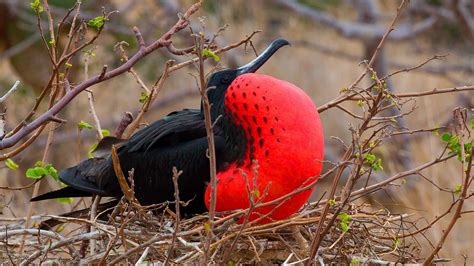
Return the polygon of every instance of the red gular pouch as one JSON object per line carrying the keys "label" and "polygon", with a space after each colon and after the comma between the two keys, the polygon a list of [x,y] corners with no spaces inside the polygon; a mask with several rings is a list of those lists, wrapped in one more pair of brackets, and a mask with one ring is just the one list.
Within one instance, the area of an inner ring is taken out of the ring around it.
{"label": "red gular pouch", "polygon": [[[310,97],[301,89],[291,83],[265,75],[250,73],[236,77],[227,90],[225,97],[225,107],[227,112],[231,114],[236,124],[245,130],[247,144],[243,162],[233,162],[228,169],[217,174],[217,188],[216,209],[217,213],[250,208],[250,196],[257,203],[263,203],[276,200],[316,180],[321,171],[324,152],[324,141],[323,130],[317,109]],[[267,223],[272,221],[286,219],[300,209],[308,199],[314,188],[313,186],[269,206],[254,209],[249,217],[249,222],[258,219],[257,223]],[[209,210],[211,188],[208,184],[205,195],[205,204]]]}

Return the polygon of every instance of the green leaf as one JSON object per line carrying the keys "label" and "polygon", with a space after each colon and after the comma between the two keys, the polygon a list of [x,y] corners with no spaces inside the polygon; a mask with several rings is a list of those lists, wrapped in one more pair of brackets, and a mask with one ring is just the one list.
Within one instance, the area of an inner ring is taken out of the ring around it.
{"label": "green leaf", "polygon": [[395,238],[393,241],[394,250],[395,249],[396,249],[400,246],[401,242],[399,238]]}
{"label": "green leaf", "polygon": [[148,92],[141,92],[141,94],[139,98],[139,102],[142,103],[146,102],[148,99],[150,95]]}
{"label": "green leaf", "polygon": [[110,131],[107,129],[102,129],[101,132],[104,137],[110,136]]}
{"label": "green leaf", "polygon": [[92,129],[93,127],[92,125],[88,123],[83,121],[82,119],[78,124],[79,129],[84,129],[84,128],[88,129]]}
{"label": "green leaf", "polygon": [[206,222],[202,225],[204,225],[204,228],[206,232],[212,231],[211,230],[211,226],[210,222]]}
{"label": "green leaf", "polygon": [[338,218],[342,220],[340,221],[346,222],[350,221],[352,217],[350,217],[352,216],[344,212],[342,212],[338,214]]}
{"label": "green leaf", "polygon": [[461,193],[462,189],[462,185],[460,184],[458,184],[458,186],[457,184],[453,190],[453,193],[457,195],[459,195]]}
{"label": "green leaf", "polygon": [[474,130],[474,119],[471,119],[471,129]]}
{"label": "green leaf", "polygon": [[30,3],[30,6],[33,11],[38,14],[43,12],[43,8],[41,4],[40,5],[40,0],[34,0],[34,1]]}
{"label": "green leaf", "polygon": [[344,212],[342,212],[338,214],[338,218],[342,221],[340,221],[341,228],[344,234],[345,233],[348,231],[349,227],[348,223],[351,219],[351,215],[348,214]]}
{"label": "green leaf", "polygon": [[368,153],[364,155],[364,158],[367,163],[368,164],[369,164],[374,171],[383,170],[382,162],[381,158],[377,158],[374,154]]}
{"label": "green leaf", "polygon": [[448,142],[451,138],[451,134],[449,133],[444,133],[441,137],[441,138],[444,142]]}
{"label": "green leaf", "polygon": [[68,68],[72,68],[73,65],[69,63],[67,63],[64,65]]}
{"label": "green leaf", "polygon": [[336,205],[336,200],[334,199],[330,199],[328,202],[330,207],[332,207]]}
{"label": "green leaf", "polygon": [[74,198],[70,197],[65,197],[67,198],[57,198],[56,201],[60,203],[69,204],[70,204],[74,202]]}
{"label": "green leaf", "polygon": [[48,173],[46,169],[42,167],[38,167],[38,166],[36,167],[27,169],[26,173],[26,177],[32,179],[39,179],[47,175]]}
{"label": "green leaf", "polygon": [[95,30],[100,30],[104,25],[107,18],[103,16],[98,16],[88,21],[87,25],[91,27],[97,29]]}
{"label": "green leaf", "polygon": [[356,104],[360,107],[361,107],[366,103],[364,101],[360,100],[358,100]]}
{"label": "green leaf", "polygon": [[48,173],[55,181],[59,181],[59,178],[57,170],[51,165],[53,164],[48,164],[44,167],[45,169]]}
{"label": "green leaf", "polygon": [[357,258],[353,257],[351,260],[351,261],[350,265],[353,266],[358,265],[359,262]]}
{"label": "green leaf", "polygon": [[345,222],[340,222],[341,228],[343,233],[346,233],[348,231],[349,227],[349,225]]}
{"label": "green leaf", "polygon": [[203,56],[206,57],[212,57],[216,63],[217,62],[220,61],[220,57],[215,53],[211,50],[207,48],[206,47],[203,51]]}
{"label": "green leaf", "polygon": [[89,149],[87,153],[89,159],[90,158],[94,158],[95,157],[91,154],[94,152],[98,145],[98,143],[94,143]]}
{"label": "green leaf", "polygon": [[19,165],[13,161],[13,160],[9,158],[9,160],[8,158],[5,162],[6,167],[7,167],[12,170],[17,170],[19,167]]}
{"label": "green leaf", "polygon": [[364,157],[367,162],[371,164],[373,164],[375,162],[376,158],[377,157],[373,154],[367,153],[369,154],[365,154],[365,157]]}
{"label": "green leaf", "polygon": [[257,198],[261,197],[260,196],[260,192],[258,190],[254,190],[253,193],[253,195]]}

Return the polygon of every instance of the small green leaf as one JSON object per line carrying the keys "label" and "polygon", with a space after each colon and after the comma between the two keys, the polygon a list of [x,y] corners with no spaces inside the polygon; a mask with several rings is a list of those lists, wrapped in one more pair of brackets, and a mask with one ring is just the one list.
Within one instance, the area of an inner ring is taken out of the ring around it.
{"label": "small green leaf", "polygon": [[458,186],[457,184],[453,190],[453,193],[457,195],[459,195],[461,193],[462,189],[462,185],[460,184],[458,184]]}
{"label": "small green leaf", "polygon": [[48,164],[44,167],[45,169],[48,173],[55,181],[59,181],[59,178],[57,170],[51,165],[53,164]]}
{"label": "small green leaf", "polygon": [[368,165],[372,166],[371,167],[374,171],[383,170],[382,162],[381,158],[377,158],[374,154],[368,153],[364,155],[364,158]]}
{"label": "small green leaf", "polygon": [[53,39],[52,38],[49,42],[50,45],[53,46],[55,45],[55,40]]}
{"label": "small green leaf", "polygon": [[340,222],[341,228],[343,233],[346,233],[348,231],[349,227],[349,225],[345,222]]}
{"label": "small green leaf", "polygon": [[399,238],[395,238],[393,241],[393,245],[394,249],[396,249],[400,246],[401,242]]}
{"label": "small green leaf", "polygon": [[361,100],[358,100],[356,104],[360,107],[364,106],[365,102]]}
{"label": "small green leaf", "polygon": [[64,65],[68,68],[72,68],[73,65],[69,63],[67,63]]}
{"label": "small green leaf", "polygon": [[334,199],[330,199],[328,202],[330,207],[332,207],[336,205],[336,200]]}
{"label": "small green leaf", "polygon": [[340,221],[341,228],[344,234],[345,233],[348,231],[349,227],[348,222],[351,220],[352,216],[344,212],[342,212],[338,214],[338,218],[342,221]]}
{"label": "small green leaf", "polygon": [[451,134],[449,133],[444,133],[441,137],[441,138],[444,142],[448,142],[451,138]]}
{"label": "small green leaf", "polygon": [[351,261],[350,265],[353,266],[358,265],[359,262],[357,258],[353,257],[351,260]]}
{"label": "small green leaf", "polygon": [[79,129],[84,129],[84,128],[88,129],[92,129],[94,127],[88,123],[83,121],[82,119],[78,124]]}
{"label": "small green leaf", "polygon": [[43,12],[43,8],[41,4],[40,5],[40,0],[34,0],[34,1],[30,3],[30,6],[33,11],[38,14]]}
{"label": "small green leaf", "polygon": [[471,129],[474,130],[474,119],[471,119]]}
{"label": "small green leaf", "polygon": [[260,196],[260,192],[258,190],[254,190],[253,193],[253,195],[257,198],[261,197]]}
{"label": "small green leaf", "polygon": [[211,230],[211,226],[210,222],[205,222],[204,224],[204,228],[206,232],[209,232]]}
{"label": "small green leaf", "polygon": [[203,56],[206,57],[212,57],[216,63],[217,62],[220,61],[220,57],[215,53],[211,50],[207,48],[206,47],[203,51]]}
{"label": "small green leaf", "polygon": [[19,165],[13,161],[13,160],[9,158],[9,160],[8,158],[5,162],[6,167],[7,167],[12,170],[17,170],[19,167]]}
{"label": "small green leaf", "polygon": [[91,154],[94,152],[98,145],[98,143],[94,143],[89,149],[87,153],[89,159],[90,158],[94,158],[95,157]]}
{"label": "small green leaf", "polygon": [[150,96],[148,92],[141,92],[141,94],[139,98],[139,102],[142,103],[146,102],[148,100],[149,96]]}
{"label": "small green leaf", "polygon": [[110,131],[107,129],[102,129],[101,132],[104,137],[110,136]]}
{"label": "small green leaf", "polygon": [[97,29],[95,30],[100,30],[104,25],[107,18],[103,16],[98,16],[88,21],[87,25],[91,27]]}
{"label": "small green leaf", "polygon": [[48,173],[46,169],[42,167],[38,167],[38,166],[36,167],[27,169],[26,173],[26,177],[32,179],[39,179],[47,175]]}
{"label": "small green leaf", "polygon": [[341,221],[347,222],[351,220],[351,215],[348,214],[344,212],[342,212],[338,214],[338,218],[342,220]]}
{"label": "small green leaf", "polygon": [[373,154],[367,153],[369,154],[365,154],[365,161],[366,159],[368,163],[373,164],[375,162],[376,156]]}
{"label": "small green leaf", "polygon": [[74,202],[74,198],[70,197],[65,197],[67,198],[57,198],[56,201],[60,203],[69,204],[70,204]]}

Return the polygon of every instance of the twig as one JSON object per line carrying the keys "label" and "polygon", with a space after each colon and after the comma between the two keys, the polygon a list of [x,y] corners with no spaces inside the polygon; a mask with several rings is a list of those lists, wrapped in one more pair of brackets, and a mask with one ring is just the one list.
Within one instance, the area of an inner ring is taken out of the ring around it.
{"label": "twig", "polygon": [[435,248],[426,259],[422,265],[431,265],[434,258],[438,253],[441,249],[450,232],[454,227],[461,217],[463,206],[469,190],[469,185],[472,178],[470,173],[473,165],[472,163],[472,159],[474,152],[474,147],[471,147],[470,154],[469,158],[467,159],[464,147],[465,139],[467,136],[466,129],[467,110],[463,108],[458,108],[454,110],[454,119],[456,124],[455,133],[459,137],[459,141],[461,156],[461,182],[462,186],[460,195],[458,200],[458,204],[454,214],[447,228],[443,232],[442,236]]}
{"label": "twig", "polygon": [[217,173],[216,168],[216,158],[214,136],[212,123],[213,123],[211,115],[211,107],[210,102],[207,96],[208,89],[204,69],[204,57],[203,52],[205,41],[204,36],[201,32],[199,35],[194,37],[195,47],[198,60],[198,66],[199,75],[198,82],[201,95],[202,106],[204,115],[204,119],[208,144],[208,156],[210,163],[210,181],[211,193],[209,207],[209,214],[208,227],[206,231],[206,235],[204,245],[204,254],[202,264],[208,264],[211,243],[213,234],[216,204],[217,186],[217,181],[216,177]]}
{"label": "twig", "polygon": [[18,89],[18,84],[19,86],[20,82],[21,81],[17,80],[7,93],[4,94],[0,99],[0,103],[2,103],[13,93]]}
{"label": "twig", "polygon": [[184,172],[182,171],[178,171],[176,167],[173,167],[173,176],[172,178],[174,186],[175,208],[176,216],[175,227],[171,241],[170,245],[169,246],[166,258],[164,265],[168,265],[173,251],[174,245],[176,241],[178,230],[179,232],[180,220],[180,202],[179,191],[178,180],[179,176]]}
{"label": "twig", "polygon": [[[144,48],[141,48],[135,55],[131,57],[129,61],[116,68],[109,71],[100,79],[98,74],[82,82],[73,89],[67,93],[47,111],[34,120],[30,123],[24,126],[13,134],[5,138],[0,141],[0,149],[3,149],[11,147],[20,141],[24,137],[50,119],[49,118],[55,115],[59,112],[73,99],[81,92],[93,85],[97,84],[121,74],[127,71],[139,61],[146,56],[154,51],[167,45],[171,42],[171,38],[174,34],[183,29],[188,25],[188,18],[200,9],[201,4],[200,2],[191,6],[182,16],[179,20],[169,31],[164,34],[157,40]],[[78,51],[72,51],[75,53]]]}
{"label": "twig", "polygon": [[[103,135],[101,126],[94,104],[94,98],[92,93],[90,90],[86,90],[87,94],[87,97],[89,105],[90,110],[89,111],[92,116],[94,120],[98,138],[99,142],[102,138],[103,140]],[[90,53],[86,53],[86,55],[84,61],[84,74],[86,81],[89,77],[88,70],[88,66],[90,55]],[[101,74],[100,73],[99,79],[105,75],[106,70],[106,66],[104,66],[104,67]]]}
{"label": "twig", "polygon": [[150,247],[147,247],[142,254],[135,264],[135,266],[138,266],[144,263],[148,254]]}
{"label": "twig", "polygon": [[127,182],[121,167],[120,162],[115,145],[113,145],[111,151],[111,156],[112,158],[114,171],[118,179],[119,184],[122,191],[125,197],[130,203],[135,205],[140,206],[140,205],[137,199],[135,198],[133,190],[132,190]]}

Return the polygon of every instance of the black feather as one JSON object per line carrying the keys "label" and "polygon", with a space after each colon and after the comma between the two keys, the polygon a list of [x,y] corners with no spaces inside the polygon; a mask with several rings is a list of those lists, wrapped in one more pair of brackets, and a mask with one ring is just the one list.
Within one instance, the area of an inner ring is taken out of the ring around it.
{"label": "black feather", "polygon": [[[117,144],[118,155],[122,169],[126,176],[133,169],[135,195],[141,204],[146,205],[174,201],[173,167],[183,171],[178,180],[180,199],[185,202],[190,201],[188,205],[181,208],[185,215],[205,212],[204,195],[206,185],[209,180],[210,171],[209,158],[207,157],[208,143],[203,110],[185,109],[170,114],[163,118],[140,130],[127,141],[113,138],[101,141],[100,152],[96,153],[98,157],[86,160],[61,172],[59,179],[70,187],[68,187],[36,197],[34,201],[59,197],[71,197],[96,195],[117,197],[122,197],[122,192],[113,168],[111,156],[108,151],[112,145]],[[228,87],[237,76],[247,73],[254,73],[276,50],[289,43],[284,40],[276,40],[261,55],[248,64],[238,69],[216,72],[209,78],[207,95],[212,106],[211,111],[218,171],[227,167],[231,162],[243,160],[247,142],[243,128],[235,124],[224,103],[225,95]]]}

